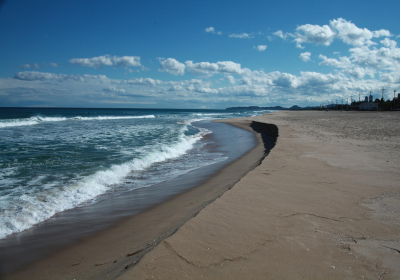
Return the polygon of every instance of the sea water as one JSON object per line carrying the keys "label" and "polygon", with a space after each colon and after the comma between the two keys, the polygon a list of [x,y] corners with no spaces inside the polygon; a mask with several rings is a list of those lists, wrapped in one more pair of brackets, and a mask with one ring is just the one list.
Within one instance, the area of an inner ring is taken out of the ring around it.
{"label": "sea water", "polygon": [[175,178],[192,170],[226,160],[225,154],[203,148],[206,143],[201,140],[213,131],[196,126],[196,122],[209,121],[220,118],[232,118],[258,115],[266,111],[187,110],[153,109],[95,109],[35,108],[0,108],[0,238],[28,229],[65,210],[89,205],[136,189],[150,187],[155,184]]}

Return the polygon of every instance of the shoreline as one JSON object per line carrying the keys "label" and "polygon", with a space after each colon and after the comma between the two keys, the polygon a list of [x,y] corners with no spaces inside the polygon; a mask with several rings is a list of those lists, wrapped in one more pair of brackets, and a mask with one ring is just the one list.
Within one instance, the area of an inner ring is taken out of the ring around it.
{"label": "shoreline", "polygon": [[[47,277],[60,279],[60,275],[67,279],[78,276],[82,279],[105,278],[104,276],[115,278],[138,262],[141,258],[161,241],[171,235],[190,219],[198,214],[200,210],[207,206],[229,189],[247,173],[260,163],[264,157],[265,141],[263,142],[260,135],[249,127],[250,123],[237,124],[234,126],[254,132],[258,143],[255,147],[238,159],[224,167],[203,183],[154,206],[141,213],[126,219],[107,229],[101,231],[92,236],[83,238],[76,244],[57,251],[44,259],[31,263],[21,269],[3,275],[4,279],[22,279],[28,277],[32,279]],[[228,120],[223,122],[231,124]]]}
{"label": "shoreline", "polygon": [[28,230],[11,236],[5,239],[0,240],[0,262],[3,266],[3,274],[11,272],[21,268],[32,262],[42,259],[63,248],[77,243],[81,239],[107,229],[122,221],[147,209],[191,188],[199,185],[209,178],[218,170],[227,165],[254,147],[256,143],[253,133],[225,124],[218,124],[205,121],[196,123],[196,125],[214,132],[206,135],[200,140],[204,154],[216,153],[218,157],[223,156],[227,159],[210,165],[206,165],[165,181],[158,183],[146,188],[139,188],[126,193],[108,198],[87,206],[74,208],[58,214],[46,221]]}

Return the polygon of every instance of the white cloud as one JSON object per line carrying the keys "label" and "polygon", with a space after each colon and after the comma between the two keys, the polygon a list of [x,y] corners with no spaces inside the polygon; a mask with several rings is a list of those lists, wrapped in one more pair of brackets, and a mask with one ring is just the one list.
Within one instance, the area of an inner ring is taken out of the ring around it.
{"label": "white cloud", "polygon": [[197,63],[193,63],[193,61],[186,61],[185,63],[187,68],[190,73],[197,74],[213,74],[218,72],[218,66],[216,63],[202,62]]}
{"label": "white cloud", "polygon": [[342,18],[338,18],[330,21],[329,25],[320,26],[320,25],[305,24],[297,27],[294,34],[290,33],[284,33],[280,30],[276,31],[274,35],[284,39],[288,37],[292,37],[298,48],[304,48],[303,44],[305,43],[318,44],[328,46],[336,39],[340,39],[347,44],[360,47],[367,45],[367,46],[377,44],[371,40],[378,37],[387,37],[392,36],[389,31],[383,29],[375,31],[371,31],[365,28],[359,28],[353,23]]}
{"label": "white cloud", "polygon": [[180,85],[174,85],[168,90],[171,91],[183,91],[184,89],[185,88]]}
{"label": "white cloud", "polygon": [[280,75],[273,80],[274,85],[285,88],[287,87],[296,88],[298,84],[298,80],[297,77],[291,74],[287,73],[280,73]]}
{"label": "white cloud", "polygon": [[300,55],[300,59],[305,62],[309,61],[310,59],[311,53],[309,52],[304,52],[306,53],[301,53]]}
{"label": "white cloud", "polygon": [[232,33],[234,34],[230,34],[229,37],[234,38],[245,39],[249,39],[254,38],[254,36],[247,33],[242,33],[238,34]]}
{"label": "white cloud", "polygon": [[384,45],[385,47],[393,49],[396,48],[397,44],[397,42],[388,38],[384,38],[386,39],[380,41],[380,43]]}
{"label": "white cloud", "polygon": [[172,86],[172,88],[177,89],[186,86],[208,86],[211,84],[209,83],[205,83],[200,79],[195,79],[176,81],[164,81],[156,79],[148,78],[133,78],[135,79],[119,80],[111,80],[112,85],[113,84],[118,84],[119,86],[128,85],[137,86],[158,87]]}
{"label": "white cloud", "polygon": [[193,91],[195,89],[194,85],[189,85],[189,87],[188,85],[186,89],[189,91]]}
{"label": "white cloud", "polygon": [[185,69],[185,64],[181,63],[175,59],[173,58],[169,58],[165,59],[161,58],[158,58],[160,62],[160,67],[159,71],[162,72],[166,72],[175,75],[184,75]]}
{"label": "white cloud", "polygon": [[244,77],[240,80],[241,84],[247,85],[251,85],[252,83],[252,82],[251,78],[247,77]]}
{"label": "white cloud", "polygon": [[220,35],[223,33],[219,31],[217,33],[214,28],[214,27],[209,27],[204,30],[208,33],[210,33]]}
{"label": "white cloud", "polygon": [[235,83],[235,78],[234,77],[230,75],[226,75],[225,78],[225,79],[229,81],[230,84],[234,85]]}
{"label": "white cloud", "polygon": [[267,49],[267,45],[260,45],[252,47],[254,48],[261,52],[261,51],[265,51]]}
{"label": "white cloud", "polygon": [[200,74],[211,75],[219,73],[228,74],[241,74],[242,70],[240,64],[232,62],[233,61],[220,61],[216,63],[205,62],[193,63],[193,61],[186,61],[185,64],[186,64],[186,68],[190,73],[195,74]]}
{"label": "white cloud", "polygon": [[346,69],[342,72],[348,75],[358,79],[362,79],[367,75],[371,77],[372,78],[374,78],[376,72],[374,69],[370,68],[365,68],[356,66],[352,66],[354,67]]}
{"label": "white cloud", "polygon": [[214,33],[215,31],[214,27],[208,27],[210,28],[206,28],[205,31],[209,33]]}
{"label": "white cloud", "polygon": [[15,74],[14,79],[24,80],[31,81],[40,80],[38,81],[51,80],[66,80],[63,78],[64,77],[57,74],[51,73],[47,73],[32,71],[27,71],[23,72],[19,72]]}
{"label": "white cloud", "polygon": [[36,63],[31,64],[27,63],[25,63],[24,65],[23,63],[22,69],[27,69],[31,68],[36,69],[40,69],[49,65],[53,67],[58,67],[58,64],[56,63],[48,63],[50,64],[44,63],[42,66]]}
{"label": "white cloud", "polygon": [[305,48],[300,44],[306,43],[323,44],[321,45],[329,46],[333,41],[336,35],[331,29],[328,25],[321,26],[317,25],[306,24],[297,27],[295,34],[290,36],[294,37],[294,43],[295,41],[298,48]]}
{"label": "white cloud", "polygon": [[343,69],[343,73],[352,76],[356,78],[364,78],[365,75],[369,75],[372,79],[374,76],[376,71],[370,67],[364,68],[352,63],[351,59],[347,57],[339,57],[339,60],[333,58],[329,58],[323,55],[319,55],[319,58],[323,60],[323,61],[318,64],[323,65],[332,66],[334,67]]}
{"label": "white cloud", "polygon": [[213,89],[204,87],[199,87],[195,89],[196,92],[203,93],[209,93],[218,94],[218,90],[217,89]]}
{"label": "white cloud", "polygon": [[200,85],[204,84],[202,79],[191,79],[189,80],[177,81],[171,82],[171,83],[183,85],[184,86],[189,84],[194,85]]}
{"label": "white cloud", "polygon": [[329,59],[324,56],[319,56],[323,60],[322,65],[331,65],[335,67],[344,68],[347,72],[351,67],[353,73],[364,73],[373,77],[377,71],[400,71],[400,49],[396,47],[398,43],[388,38],[385,38],[379,42],[385,47],[378,48],[365,45],[365,46],[350,48],[349,52],[352,54],[348,57],[340,57],[340,61],[333,59]]}
{"label": "white cloud", "polygon": [[376,37],[389,37],[393,36],[388,30],[380,29],[382,30],[373,31],[373,36]]}
{"label": "white cloud", "polygon": [[332,58],[329,58],[325,56],[320,54],[319,57],[319,58],[323,60],[323,61],[318,64],[321,65],[328,65],[333,66],[337,68],[347,68],[351,66],[351,61],[346,57],[340,57],[340,61],[336,59]]}
{"label": "white cloud", "polygon": [[[344,77],[342,77],[339,75],[328,74],[324,74],[316,72],[310,72],[306,71],[308,72],[301,72],[301,76],[299,79],[299,85],[297,86],[308,87],[323,87],[334,84],[337,82],[342,81]],[[316,95],[319,92],[315,92]]]}
{"label": "white cloud", "polygon": [[103,89],[104,92],[108,92],[121,93],[125,93],[126,91],[125,89],[121,88],[109,87],[107,87]]}
{"label": "white cloud", "polygon": [[111,58],[112,64],[112,66],[117,67],[119,67],[142,66],[140,62],[140,57],[138,56],[127,56],[119,57],[115,56]]}
{"label": "white cloud", "polygon": [[281,39],[286,40],[288,36],[288,33],[283,33],[283,31],[281,30],[279,30],[273,33],[273,35],[274,35],[281,38]]}
{"label": "white cloud", "polygon": [[21,67],[24,69],[34,68],[35,69],[40,69],[40,65],[36,63],[32,64],[26,63]]}
{"label": "white cloud", "polygon": [[125,69],[125,74],[131,73],[135,73],[133,72],[138,73],[141,72],[137,69],[135,70],[128,68]]}
{"label": "white cloud", "polygon": [[123,80],[122,82],[130,85],[143,86],[148,86],[153,87],[157,85],[161,85],[164,83],[160,80],[156,80],[151,78],[134,78],[136,79]]}
{"label": "white cloud", "polygon": [[391,36],[390,32],[386,30],[371,31],[365,28],[363,29],[359,28],[354,24],[350,21],[348,21],[342,18],[338,18],[340,19],[330,21],[330,25],[337,33],[337,38],[341,39],[344,42],[351,45],[356,46],[371,45],[376,43],[371,41],[372,38],[377,37],[387,36]]}
{"label": "white cloud", "polygon": [[108,55],[103,55],[105,56],[101,56],[90,58],[76,58],[69,60],[70,63],[82,66],[95,68],[98,69],[103,67],[104,66],[125,67],[136,66],[134,67],[142,66],[140,62],[140,57],[138,56],[126,56],[120,57],[114,56],[112,57]]}
{"label": "white cloud", "polygon": [[398,88],[400,85],[400,72],[393,72],[389,73],[381,73],[380,75],[380,79],[387,84],[388,83],[393,84],[393,86],[396,87],[392,89],[396,89],[398,92]]}
{"label": "white cloud", "polygon": [[[289,73],[282,73],[277,71],[266,73],[259,71],[250,71],[252,72],[247,72],[241,81],[242,85],[242,89],[248,96],[253,94],[256,96],[262,95],[275,96],[289,96],[293,99],[300,99],[304,96],[308,96],[337,95],[343,95],[343,91],[346,90],[350,91],[352,90],[359,91],[361,86],[368,88],[363,80],[358,80],[362,83],[357,83],[355,79],[347,76],[343,73],[329,74],[324,74],[316,72],[301,72],[300,77]],[[223,90],[219,89],[220,93],[225,93],[230,90],[226,88]]]}
{"label": "white cloud", "polygon": [[76,75],[58,74],[41,72],[31,71],[26,71],[22,72],[19,72],[15,74],[14,79],[29,81],[53,81],[51,80],[60,81],[64,81],[68,80],[81,81],[97,79],[102,80],[106,79],[108,78],[104,75],[87,75],[89,74],[81,75]]}
{"label": "white cloud", "polygon": [[372,50],[365,46],[364,47],[352,48],[349,50],[351,54],[351,58],[352,62],[359,65],[363,67],[371,67],[377,69],[379,69],[395,71],[400,69],[400,48],[391,48],[383,47],[379,49],[374,48]]}

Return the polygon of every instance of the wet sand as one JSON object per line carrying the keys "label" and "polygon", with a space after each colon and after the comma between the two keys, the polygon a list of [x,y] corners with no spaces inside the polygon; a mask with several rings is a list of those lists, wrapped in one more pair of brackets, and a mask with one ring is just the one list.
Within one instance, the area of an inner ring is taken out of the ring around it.
{"label": "wet sand", "polygon": [[[253,118],[258,121],[277,125],[279,132],[277,144],[262,163],[243,177],[237,184],[187,222],[172,235],[161,242],[136,265],[117,279],[366,279],[400,279],[400,113],[363,112],[281,112]],[[228,122],[237,123],[241,120],[235,119]]]}

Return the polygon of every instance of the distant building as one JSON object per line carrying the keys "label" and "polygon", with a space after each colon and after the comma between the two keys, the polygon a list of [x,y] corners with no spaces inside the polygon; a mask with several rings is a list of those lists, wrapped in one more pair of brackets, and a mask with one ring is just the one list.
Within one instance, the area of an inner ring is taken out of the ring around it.
{"label": "distant building", "polygon": [[374,103],[373,101],[373,97],[371,94],[368,98],[368,96],[365,96],[365,101],[359,105],[359,110],[368,111],[374,111],[378,110],[378,104]]}

